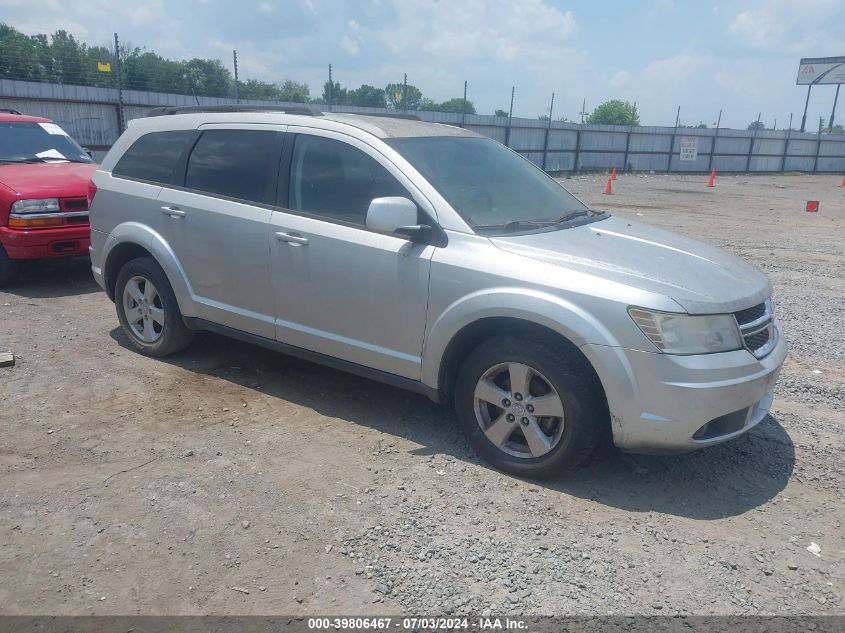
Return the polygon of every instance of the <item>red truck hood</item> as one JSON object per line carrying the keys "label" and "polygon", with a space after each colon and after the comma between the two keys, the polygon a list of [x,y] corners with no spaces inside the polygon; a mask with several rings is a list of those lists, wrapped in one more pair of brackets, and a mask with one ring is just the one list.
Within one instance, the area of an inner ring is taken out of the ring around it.
{"label": "red truck hood", "polygon": [[87,195],[88,184],[97,167],[95,163],[33,163],[31,164],[0,164],[0,199],[8,197],[8,203],[21,199],[76,197]]}

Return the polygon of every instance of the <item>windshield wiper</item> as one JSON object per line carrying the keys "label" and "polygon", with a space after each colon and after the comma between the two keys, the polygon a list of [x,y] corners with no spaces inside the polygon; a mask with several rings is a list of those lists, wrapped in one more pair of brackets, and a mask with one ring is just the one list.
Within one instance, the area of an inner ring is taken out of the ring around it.
{"label": "windshield wiper", "polygon": [[549,223],[543,222],[520,220],[513,220],[500,224],[476,225],[472,228],[477,231],[511,231],[516,230],[542,228],[550,225]]}

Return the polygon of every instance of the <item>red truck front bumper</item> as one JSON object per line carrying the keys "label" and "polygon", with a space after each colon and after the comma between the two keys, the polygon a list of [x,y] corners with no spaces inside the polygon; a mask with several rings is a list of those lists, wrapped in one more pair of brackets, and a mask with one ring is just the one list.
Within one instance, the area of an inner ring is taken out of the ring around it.
{"label": "red truck front bumper", "polygon": [[88,224],[74,226],[61,226],[53,228],[25,229],[18,229],[0,226],[0,242],[10,259],[25,260],[78,256],[87,255],[90,242],[90,229]]}

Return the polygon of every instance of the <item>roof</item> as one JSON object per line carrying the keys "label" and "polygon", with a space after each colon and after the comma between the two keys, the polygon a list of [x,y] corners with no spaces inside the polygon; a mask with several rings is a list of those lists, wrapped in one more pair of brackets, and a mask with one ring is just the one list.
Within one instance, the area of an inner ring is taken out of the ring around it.
{"label": "roof", "polygon": [[41,122],[42,123],[52,122],[50,119],[41,117],[10,113],[7,111],[0,110],[0,122],[37,123]]}
{"label": "roof", "polygon": [[231,105],[227,106],[156,108],[143,119],[135,119],[129,123],[148,129],[183,129],[205,124],[222,123],[254,123],[292,125],[336,130],[348,125],[379,138],[453,136],[478,137],[476,133],[451,125],[419,121],[416,116],[401,114],[394,115],[322,112],[310,106],[305,107],[299,106],[286,111],[281,108]]}
{"label": "roof", "polygon": [[474,137],[479,135],[471,131],[455,126],[410,119],[347,113],[324,114],[323,118],[355,126],[380,138],[450,136]]}

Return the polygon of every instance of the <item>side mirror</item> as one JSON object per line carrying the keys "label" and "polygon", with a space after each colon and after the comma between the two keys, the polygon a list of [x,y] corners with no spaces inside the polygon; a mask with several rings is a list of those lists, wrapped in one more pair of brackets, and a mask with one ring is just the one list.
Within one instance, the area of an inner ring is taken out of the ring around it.
{"label": "side mirror", "polygon": [[373,199],[369,206],[366,217],[366,227],[375,232],[405,236],[416,242],[421,241],[429,241],[433,233],[432,226],[418,224],[418,210],[415,203],[405,197],[382,197]]}
{"label": "side mirror", "polygon": [[91,149],[87,147],[82,147],[83,150],[87,156],[93,160],[93,153]]}

